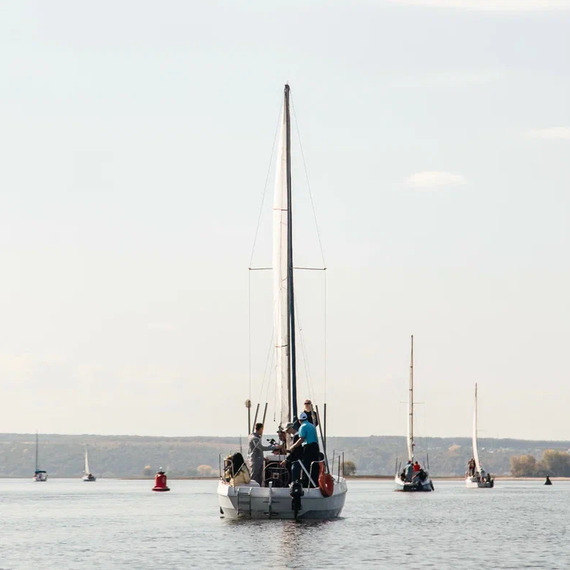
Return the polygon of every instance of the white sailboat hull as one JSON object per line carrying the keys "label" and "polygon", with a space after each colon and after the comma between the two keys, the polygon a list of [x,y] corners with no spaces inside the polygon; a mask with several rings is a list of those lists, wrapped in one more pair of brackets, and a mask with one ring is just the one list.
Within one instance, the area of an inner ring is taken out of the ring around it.
{"label": "white sailboat hull", "polygon": [[428,475],[424,481],[418,481],[417,483],[405,481],[402,481],[399,475],[395,475],[395,491],[412,492],[430,492],[434,490],[433,483]]}
{"label": "white sailboat hull", "polygon": [[[279,488],[240,486],[234,487],[220,480],[217,491],[221,515],[230,519],[248,518],[263,519],[295,519],[289,487]],[[334,477],[334,493],[329,497],[324,497],[319,488],[304,489],[304,494],[301,498],[301,507],[297,515],[297,519],[306,519],[327,520],[339,517],[344,506],[347,490],[346,479]]]}
{"label": "white sailboat hull", "polygon": [[478,476],[470,477],[472,476],[466,476],[465,483],[467,488],[494,488],[494,479],[489,480],[482,480],[482,482]]}

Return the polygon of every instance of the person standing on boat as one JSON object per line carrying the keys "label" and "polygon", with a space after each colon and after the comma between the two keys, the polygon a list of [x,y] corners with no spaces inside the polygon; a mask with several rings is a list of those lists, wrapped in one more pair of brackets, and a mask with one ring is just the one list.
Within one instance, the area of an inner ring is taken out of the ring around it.
{"label": "person standing on boat", "polygon": [[273,450],[275,446],[263,446],[261,438],[263,434],[264,427],[262,423],[256,423],[254,432],[249,435],[248,446],[248,454],[247,459],[251,474],[251,479],[262,485],[263,479],[263,475],[264,457],[263,452],[266,451]]}
{"label": "person standing on boat", "polygon": [[[302,447],[297,447],[291,451],[282,463],[283,466],[286,466],[291,476],[291,483],[299,480],[301,468],[299,464],[299,460],[302,460]],[[292,439],[293,444],[297,442],[299,438],[299,436],[295,428],[295,423],[288,423],[285,428],[285,431]]]}
{"label": "person standing on boat", "polygon": [[[289,451],[293,451],[302,445],[302,462],[306,470],[309,471],[313,462],[319,461],[319,449],[316,429],[315,426],[308,421],[308,415],[306,412],[302,412],[299,417],[301,424],[298,432],[299,438],[291,447]],[[312,480],[316,481],[314,476]],[[315,466],[319,467],[316,463]]]}
{"label": "person standing on boat", "polygon": [[474,458],[471,458],[468,463],[469,476],[473,477],[475,474],[476,464]]}
{"label": "person standing on boat", "polygon": [[316,427],[318,426],[318,420],[316,412],[314,411],[312,403],[310,399],[306,399],[304,402],[304,411],[307,415],[307,421],[309,422]]}

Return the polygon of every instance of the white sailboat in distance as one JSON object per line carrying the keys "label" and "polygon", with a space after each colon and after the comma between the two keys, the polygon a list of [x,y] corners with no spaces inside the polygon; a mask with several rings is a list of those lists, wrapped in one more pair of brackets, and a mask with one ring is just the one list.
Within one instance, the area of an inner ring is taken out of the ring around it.
{"label": "white sailboat in distance", "polygon": [[34,475],[33,480],[37,482],[44,482],[48,480],[48,475],[46,471],[39,468],[39,436],[36,430],[35,447],[35,471]]}
{"label": "white sailboat in distance", "polygon": [[477,433],[478,429],[477,422],[477,383],[475,383],[475,393],[474,406],[473,423],[472,446],[473,456],[468,465],[465,482],[467,488],[494,488],[494,478],[481,467],[478,452],[478,446]]}
{"label": "white sailboat in distance", "polygon": [[434,487],[429,475],[427,466],[422,467],[415,458],[414,450],[415,446],[414,439],[414,397],[413,393],[414,377],[414,367],[413,334],[411,337],[411,350],[410,369],[408,399],[408,422],[407,439],[408,461],[403,467],[401,464],[397,466],[395,477],[395,490],[409,492],[426,492],[433,491]]}
{"label": "white sailboat in distance", "polygon": [[85,473],[82,479],[85,482],[92,482],[96,481],[96,477],[92,474],[89,467],[88,458],[88,452],[87,447],[85,447],[84,462],[84,473]]}
{"label": "white sailboat in distance", "polygon": [[[283,455],[264,458],[264,469],[261,484],[243,476],[240,481],[238,476],[243,463],[241,453],[225,459],[224,470],[217,491],[221,515],[228,518],[291,519],[331,519],[339,516],[344,506],[347,490],[346,482],[340,471],[334,477],[330,472],[323,438],[321,433],[320,449],[324,458],[312,462],[311,466],[318,467],[319,474],[318,479],[309,465],[307,470],[302,463],[295,462],[295,466],[304,472],[305,476],[301,480],[291,481],[293,471],[282,466]],[[297,421],[297,388],[295,324],[295,308],[293,278],[293,247],[291,193],[291,146],[290,87],[285,85],[278,151],[273,211],[273,242],[274,328],[275,366],[279,398],[278,409],[280,428],[285,431],[287,424]]]}

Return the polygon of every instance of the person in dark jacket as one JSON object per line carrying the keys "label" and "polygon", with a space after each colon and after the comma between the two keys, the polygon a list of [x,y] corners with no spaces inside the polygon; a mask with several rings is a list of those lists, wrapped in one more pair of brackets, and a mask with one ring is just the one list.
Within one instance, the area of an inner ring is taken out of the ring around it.
{"label": "person in dark jacket", "polygon": [[317,416],[316,412],[313,407],[312,403],[310,399],[306,399],[304,402],[304,411],[307,415],[307,421],[314,425],[316,427],[319,425]]}
{"label": "person in dark jacket", "polygon": [[[302,448],[297,447],[292,451],[290,452],[282,463],[288,470],[291,476],[291,483],[292,483],[298,480],[300,476],[301,468],[298,461],[302,459]],[[293,445],[299,438],[294,423],[288,423],[285,428],[285,432],[291,437]]]}
{"label": "person in dark jacket", "polygon": [[302,423],[298,433],[299,439],[291,446],[290,451],[293,451],[302,446],[302,462],[308,473],[311,468],[312,463],[313,465],[313,471],[311,474],[313,480],[316,484],[315,474],[318,473],[318,463],[320,454],[316,429],[314,425],[309,422],[307,413],[302,412],[299,417],[299,421]]}

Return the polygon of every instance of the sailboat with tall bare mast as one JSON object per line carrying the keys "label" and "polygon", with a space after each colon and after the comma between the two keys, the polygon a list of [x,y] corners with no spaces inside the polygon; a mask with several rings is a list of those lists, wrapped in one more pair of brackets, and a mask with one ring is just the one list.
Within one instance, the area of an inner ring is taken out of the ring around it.
{"label": "sailboat with tall bare mast", "polygon": [[39,468],[39,436],[38,431],[36,431],[35,446],[35,470],[33,480],[37,482],[46,482],[48,478],[48,475],[46,471]]}
{"label": "sailboat with tall bare mast", "polygon": [[482,468],[479,457],[478,448],[478,432],[477,403],[477,383],[475,383],[475,390],[474,407],[473,422],[472,445],[473,456],[468,465],[468,470],[465,481],[467,488],[494,488],[494,478]]}
{"label": "sailboat with tall bare mast", "polygon": [[[224,469],[217,490],[221,515],[230,518],[290,519],[331,519],[339,516],[344,506],[347,490],[346,482],[339,469],[336,476],[331,475],[325,446],[321,437],[323,458],[313,463],[318,463],[319,477],[315,476],[312,467],[317,465],[304,466],[300,460],[298,466],[304,473],[302,480],[291,481],[292,474],[282,467],[279,460],[265,460],[262,483],[237,479],[243,467],[243,457],[237,453],[225,460]],[[290,88],[285,84],[277,163],[273,210],[273,285],[274,301],[273,308],[275,359],[275,368],[278,387],[278,408],[279,428],[283,430],[297,420],[297,392],[294,283],[291,172],[291,143]]]}
{"label": "sailboat with tall bare mast", "polygon": [[415,492],[422,491],[427,492],[435,490],[426,466],[424,470],[419,464],[415,459],[414,426],[414,353],[413,334],[411,340],[410,375],[409,374],[408,408],[407,445],[408,457],[408,461],[402,469],[401,464],[397,467],[395,477],[395,489],[398,491]]}

